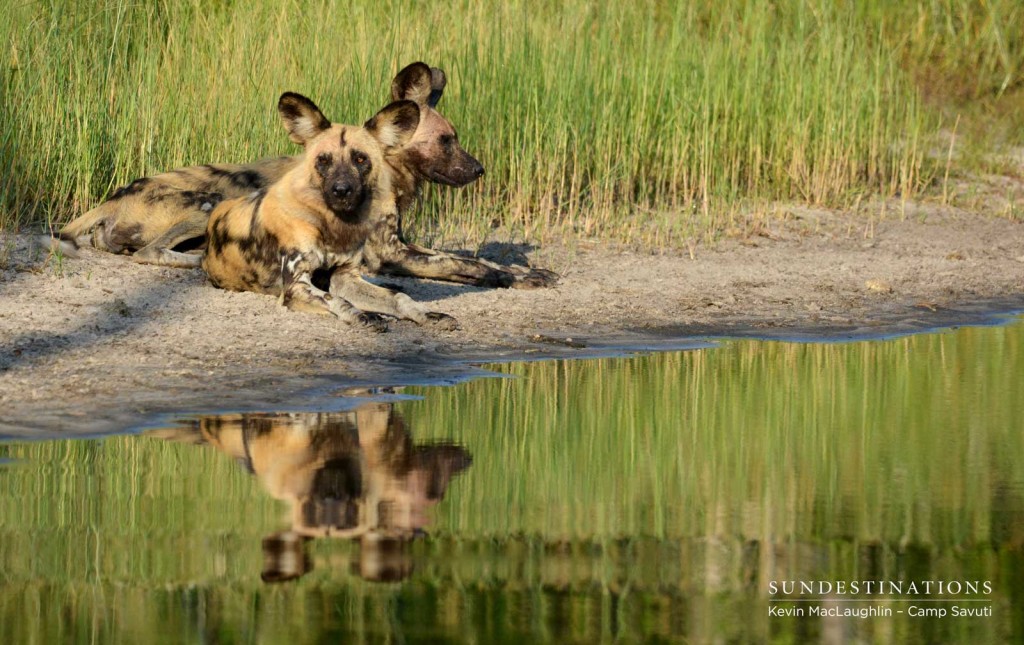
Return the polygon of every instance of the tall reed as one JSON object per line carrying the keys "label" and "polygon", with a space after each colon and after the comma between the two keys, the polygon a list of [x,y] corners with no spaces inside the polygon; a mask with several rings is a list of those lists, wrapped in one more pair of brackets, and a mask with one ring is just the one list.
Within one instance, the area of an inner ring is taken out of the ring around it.
{"label": "tall reed", "polygon": [[421,59],[447,70],[451,82],[440,109],[455,122],[465,145],[485,163],[489,175],[464,191],[436,190],[408,225],[413,237],[478,244],[495,223],[530,239],[569,234],[669,246],[715,233],[751,200],[786,200],[841,205],[862,194],[914,194],[932,175],[924,150],[940,122],[922,106],[912,80],[937,66],[977,81],[974,92],[999,91],[1020,82],[1021,35],[1008,27],[1021,11],[1014,2],[986,2],[984,11],[964,9],[965,3],[937,0],[920,9],[886,2],[836,3],[819,0],[592,3],[513,0],[495,5],[465,1],[430,8],[409,0],[359,1],[343,8],[330,2],[128,2],[124,0],[55,0],[5,3],[0,10],[0,40],[4,45],[0,138],[0,228],[64,223],[131,178],[186,164],[250,159],[296,150],[288,144],[274,112],[276,97],[286,89],[308,94],[336,121],[361,122],[387,101],[389,80],[402,65]]}

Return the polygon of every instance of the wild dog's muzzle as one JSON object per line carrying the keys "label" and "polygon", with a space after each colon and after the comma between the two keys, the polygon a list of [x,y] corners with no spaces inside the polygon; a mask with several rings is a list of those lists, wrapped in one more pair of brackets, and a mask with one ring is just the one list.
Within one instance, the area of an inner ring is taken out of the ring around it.
{"label": "wild dog's muzzle", "polygon": [[480,162],[467,152],[463,150],[458,155],[454,155],[448,162],[435,164],[427,169],[428,180],[453,187],[461,187],[473,182],[485,174],[484,168]]}
{"label": "wild dog's muzzle", "polygon": [[342,219],[347,221],[357,216],[357,212],[365,200],[368,192],[364,183],[358,172],[351,168],[341,167],[335,169],[324,178],[322,190],[324,201],[330,210]]}

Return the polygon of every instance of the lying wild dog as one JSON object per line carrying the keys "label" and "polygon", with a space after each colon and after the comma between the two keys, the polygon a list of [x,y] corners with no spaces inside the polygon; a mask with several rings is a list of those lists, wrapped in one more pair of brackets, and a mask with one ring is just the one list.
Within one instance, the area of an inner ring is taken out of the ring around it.
{"label": "lying wild dog", "polygon": [[421,123],[413,139],[399,151],[393,164],[398,205],[398,215],[381,223],[368,240],[366,252],[366,268],[374,273],[435,279],[488,287],[532,288],[552,286],[558,281],[558,274],[544,269],[500,265],[486,260],[437,251],[405,242],[401,233],[401,214],[413,207],[424,181],[457,187],[469,184],[485,173],[481,164],[461,147],[452,124],[435,110],[446,86],[446,77],[442,69],[429,67],[423,63],[414,63],[401,71],[392,82],[392,100],[414,100],[421,109]]}
{"label": "lying wild dog", "polygon": [[[291,139],[306,148],[296,164],[276,182],[247,196],[220,202],[210,215],[207,231],[207,248],[201,264],[215,287],[279,295],[283,304],[294,309],[334,315],[346,322],[363,324],[382,332],[387,326],[380,313],[420,323],[439,321],[450,327],[455,323],[448,315],[429,312],[406,295],[366,282],[360,275],[363,246],[368,236],[388,217],[396,217],[396,197],[386,156],[407,143],[417,129],[420,113],[416,102],[399,100],[385,107],[362,127],[331,124],[312,101],[298,94],[286,93],[279,99],[279,113]],[[329,293],[313,284],[315,273],[329,279]]]}
{"label": "lying wild dog", "polygon": [[[439,279],[481,286],[530,288],[553,285],[559,276],[549,271],[516,266],[503,266],[481,259],[434,251],[402,240],[400,214],[413,206],[424,181],[457,187],[467,185],[484,174],[483,166],[461,147],[452,124],[434,109],[446,86],[445,72],[417,61],[398,72],[392,83],[392,99],[416,101],[420,109],[420,124],[414,136],[389,159],[395,175],[398,214],[382,221],[368,239],[365,269],[369,272]],[[199,266],[200,256],[174,249],[184,247],[201,248],[210,212],[220,201],[244,196],[276,182],[299,163],[301,156],[269,158],[243,165],[215,164],[187,167],[144,178],[118,189],[103,203],[66,225],[57,235],[69,244],[89,243],[96,248],[115,253],[131,253],[136,261],[180,267]]]}

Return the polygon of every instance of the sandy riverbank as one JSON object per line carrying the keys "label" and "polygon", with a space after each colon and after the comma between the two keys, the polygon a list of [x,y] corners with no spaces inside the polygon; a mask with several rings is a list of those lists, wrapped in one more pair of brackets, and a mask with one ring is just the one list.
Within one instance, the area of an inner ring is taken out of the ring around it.
{"label": "sandy riverbank", "polygon": [[[220,291],[208,285],[202,272],[140,265],[127,259],[89,250],[58,267],[32,250],[27,238],[9,239],[0,284],[0,436],[32,436],[41,432],[96,433],[127,429],[160,411],[263,406],[287,409],[312,390],[324,394],[343,382],[398,382],[409,379],[450,378],[466,370],[451,358],[586,353],[601,345],[638,344],[696,335],[859,335],[958,323],[981,311],[1024,309],[1024,225],[1009,220],[948,209],[932,209],[927,215],[874,223],[870,231],[839,213],[803,211],[784,221],[687,253],[653,255],[583,243],[547,246],[529,253],[530,262],[563,273],[561,284],[545,291],[491,290],[409,280],[395,280],[413,297],[457,318],[462,328],[452,332],[395,322],[387,334],[377,334],[329,319],[285,310],[270,296]],[[550,338],[574,340],[568,345],[550,342]]]}

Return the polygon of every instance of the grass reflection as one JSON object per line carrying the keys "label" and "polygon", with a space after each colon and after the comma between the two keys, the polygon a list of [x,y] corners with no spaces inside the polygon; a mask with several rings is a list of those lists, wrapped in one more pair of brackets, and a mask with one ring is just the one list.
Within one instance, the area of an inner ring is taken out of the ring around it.
{"label": "grass reflection", "polygon": [[[879,342],[823,345],[736,341],[715,349],[623,359],[505,364],[493,368],[517,378],[479,380],[448,388],[408,388],[425,399],[376,405],[377,424],[360,423],[355,412],[337,427],[307,421],[281,435],[306,447],[298,451],[277,440],[255,450],[251,440],[279,433],[252,414],[222,418],[218,434],[209,419],[169,433],[178,441],[131,437],[0,446],[0,484],[7,493],[0,502],[0,642],[127,641],[233,640],[315,642],[331,636],[374,640],[379,638],[512,640],[578,642],[667,638],[797,641],[834,633],[881,642],[997,642],[1024,633],[1024,461],[1024,390],[1024,324],[993,328],[972,328]],[[473,457],[435,509],[429,537],[410,543],[405,582],[385,585],[360,578],[361,546],[353,541],[316,539],[305,546],[313,568],[288,585],[266,585],[263,539],[283,531],[303,531],[301,495],[266,476],[302,452],[306,483],[353,446],[310,440],[316,436],[384,437],[397,419],[403,446],[460,445]],[[769,580],[988,580],[993,586],[993,618],[957,621],[895,618],[858,621],[767,618],[765,607]]]}
{"label": "grass reflection", "polygon": [[456,494],[460,502],[446,507],[453,530],[461,535],[537,534],[551,539],[598,538],[644,535],[658,538],[713,537],[755,540],[852,538],[869,542],[963,547],[1007,539],[1006,509],[1018,506],[1024,479],[1024,435],[1021,431],[1024,358],[1020,326],[1001,328],[973,328],[872,343],[815,344],[739,341],[717,350],[652,355],[644,358],[497,365],[492,368],[518,378],[476,381],[456,388],[423,390],[426,400],[399,404],[414,426],[454,437],[472,446],[481,464]]}

